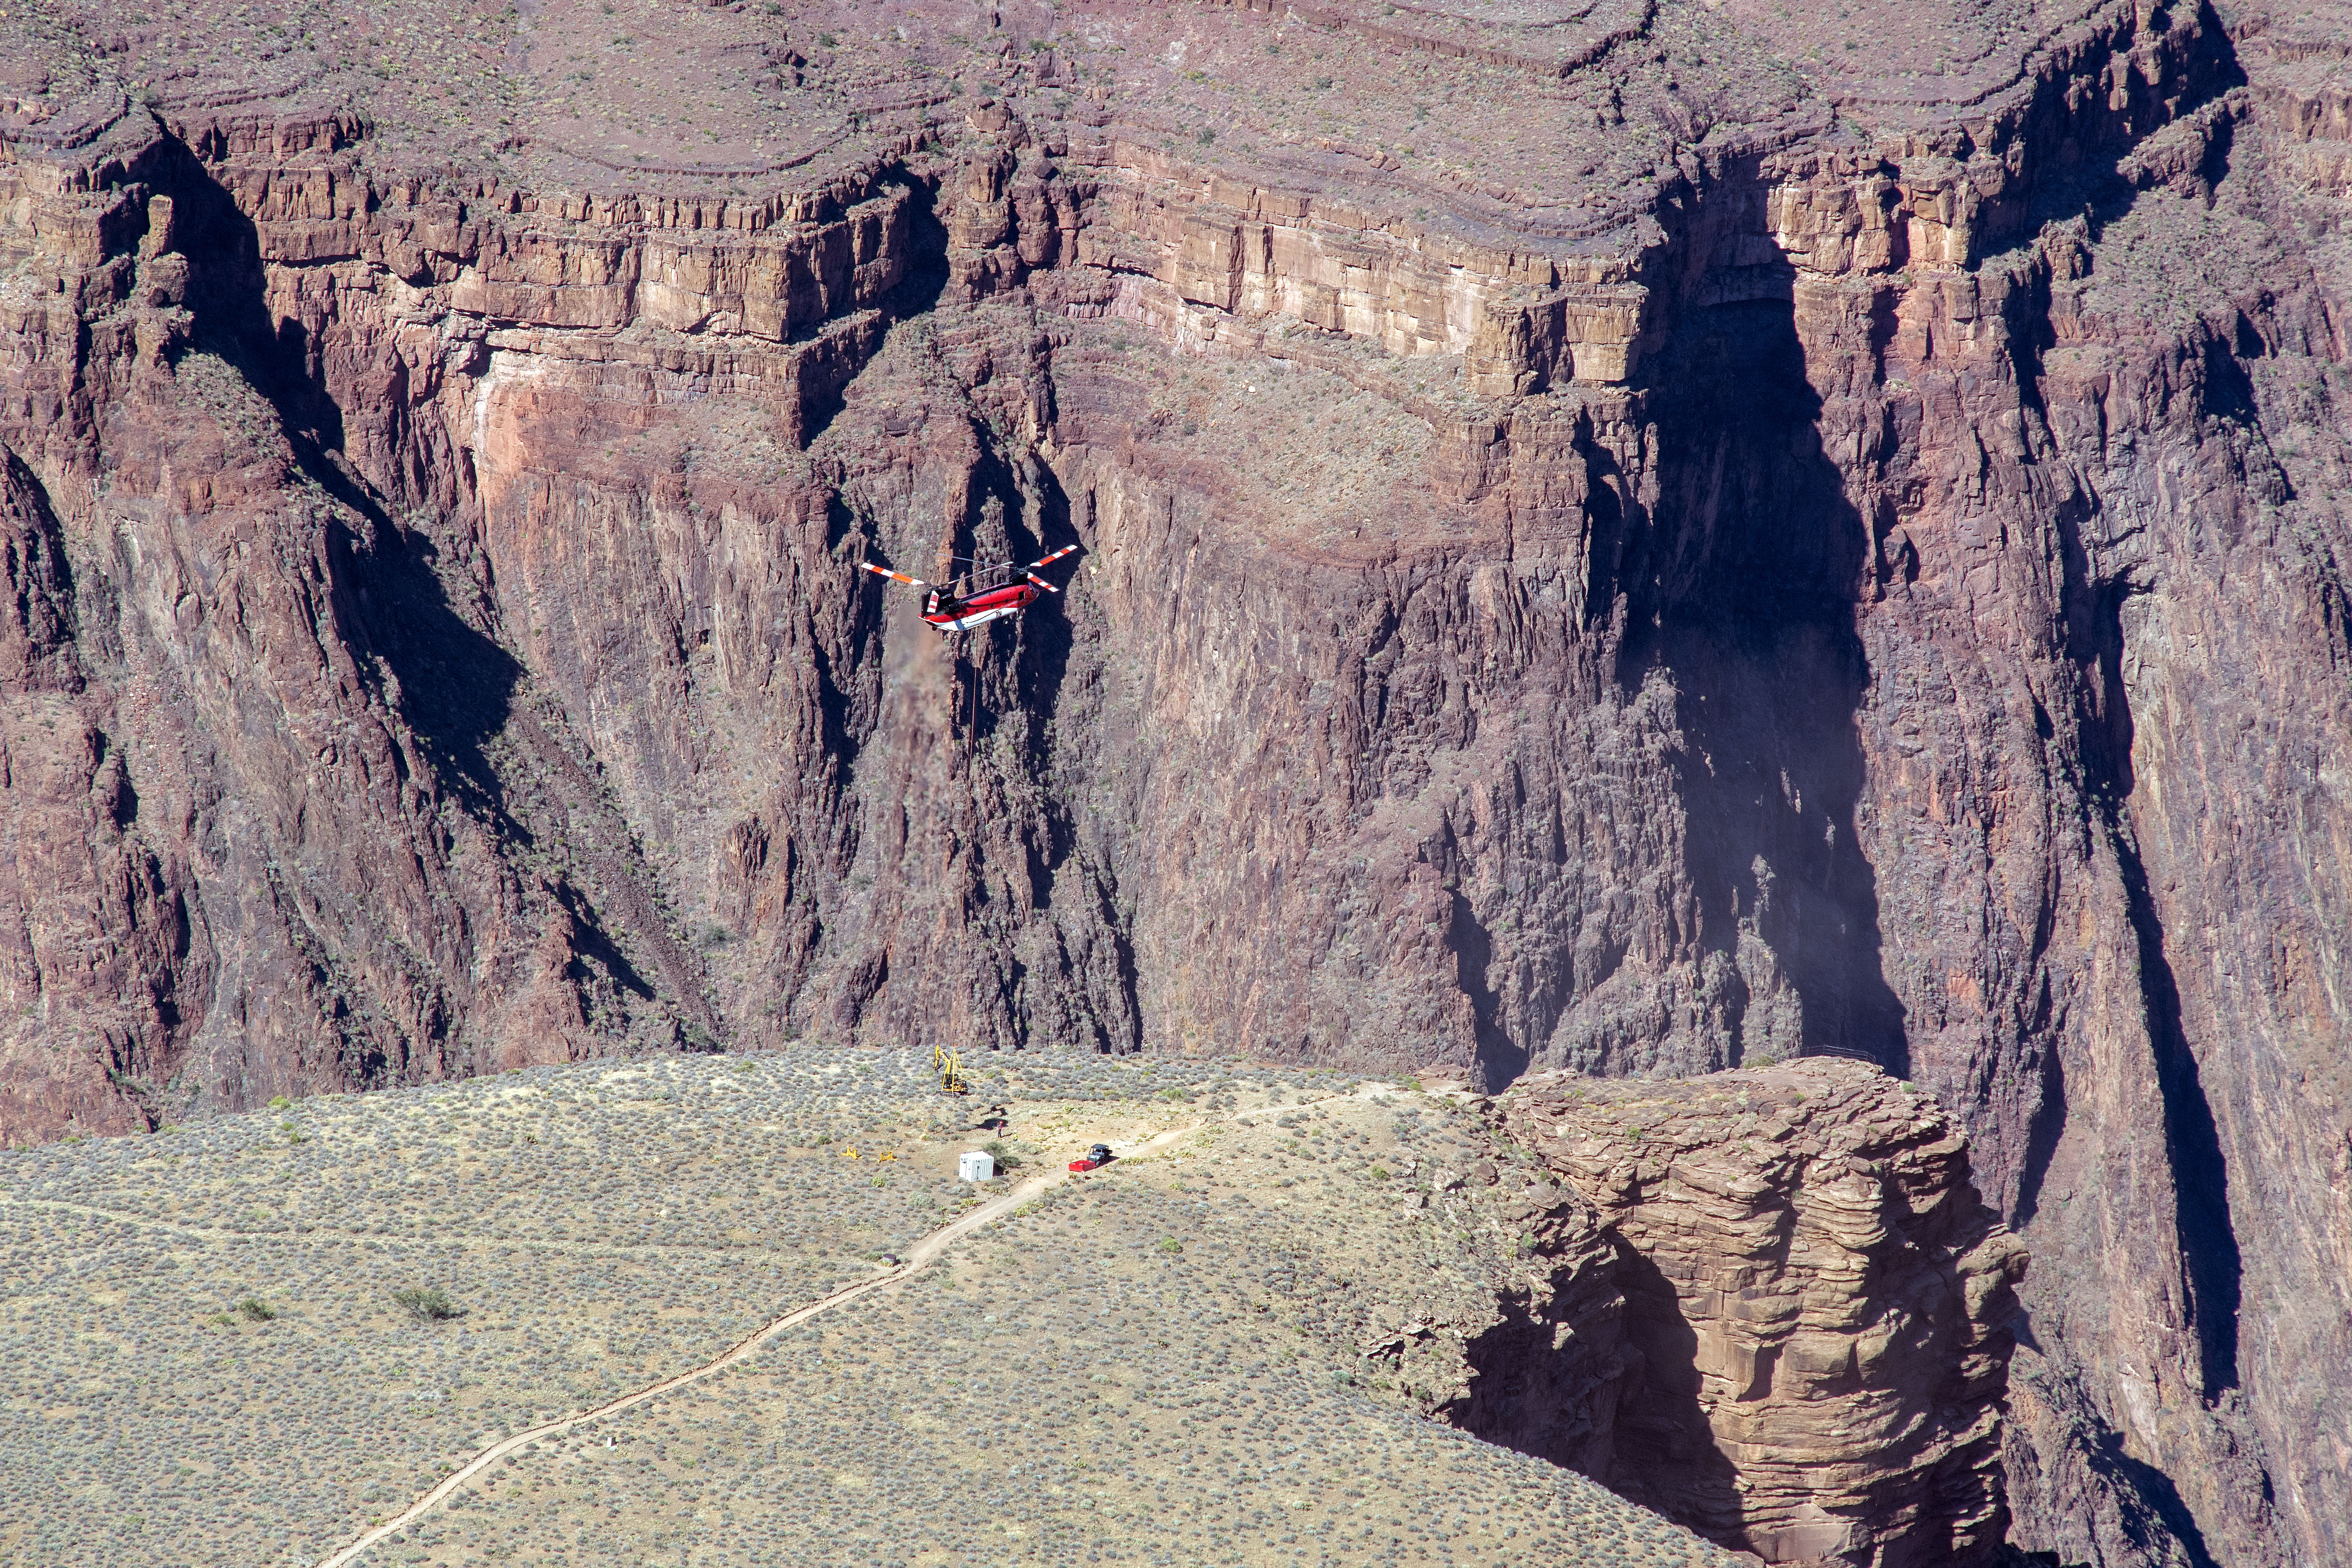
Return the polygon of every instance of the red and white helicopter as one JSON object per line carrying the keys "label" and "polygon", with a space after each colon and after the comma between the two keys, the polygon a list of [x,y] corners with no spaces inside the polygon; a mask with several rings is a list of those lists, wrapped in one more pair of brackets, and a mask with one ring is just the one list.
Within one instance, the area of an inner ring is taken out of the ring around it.
{"label": "red and white helicopter", "polygon": [[944,633],[967,631],[989,622],[1020,614],[1037,599],[1041,592],[1059,594],[1060,590],[1036,574],[1039,569],[1076,552],[1080,547],[1074,542],[1024,566],[1009,562],[977,567],[941,587],[871,563],[860,563],[864,569],[896,582],[929,592],[921,618]]}

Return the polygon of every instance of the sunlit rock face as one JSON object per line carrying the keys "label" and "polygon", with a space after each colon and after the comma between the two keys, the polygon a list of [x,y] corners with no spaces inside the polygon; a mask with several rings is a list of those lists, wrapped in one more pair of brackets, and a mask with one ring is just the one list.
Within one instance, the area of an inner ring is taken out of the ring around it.
{"label": "sunlit rock face", "polygon": [[[2025,1254],[1970,1185],[1966,1144],[1943,1110],[1870,1065],[1818,1058],[1665,1082],[1540,1075],[1523,1081],[1498,1104],[1500,1125],[1590,1209],[1616,1248],[1616,1299],[1562,1315],[1565,1344],[1614,1343],[1622,1363],[1606,1440],[1554,1456],[1714,1539],[1776,1563],[1994,1563],[2009,1523],[2000,1464],[2000,1428]],[[1487,1436],[1542,1453],[1566,1433],[1523,1410]]]}
{"label": "sunlit rock face", "polygon": [[[84,4],[0,22],[0,537],[11,590],[0,620],[0,1137],[131,1130],[271,1098],[625,1051],[837,1041],[1231,1051],[1391,1070],[1444,1065],[1495,1090],[1531,1071],[1677,1077],[1823,1053],[1868,1059],[1913,1082],[1968,1132],[1982,1199],[2032,1252],[2003,1441],[2016,1544],[2095,1563],[2329,1562],[2352,1509],[2339,1453],[2352,1235],[2341,971],[2347,924],[2343,360],[2346,16],[2333,5],[2198,10],[2074,0],[2002,7],[1458,6],[791,5],[626,14],[550,4],[430,7],[392,32],[356,13],[137,16]],[[1058,597],[950,646],[859,564],[1031,558],[1077,541]]]}

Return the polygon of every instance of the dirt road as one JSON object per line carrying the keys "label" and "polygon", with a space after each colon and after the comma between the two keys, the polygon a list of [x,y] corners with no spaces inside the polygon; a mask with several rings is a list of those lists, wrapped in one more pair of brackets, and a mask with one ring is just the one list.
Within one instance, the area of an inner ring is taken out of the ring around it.
{"label": "dirt road", "polygon": [[[375,1526],[319,1563],[316,1568],[347,1568],[379,1542],[415,1523],[492,1465],[530,1445],[621,1413],[714,1374],[753,1355],[782,1331],[915,1274],[967,1235],[1003,1216],[1069,1178],[1070,1171],[1057,1168],[1025,1180],[922,1238],[893,1267],[801,1306],[774,1320],[711,1361],[590,1409],[570,1414],[500,1439],[478,1450],[399,1514]],[[1393,1086],[1366,1083],[1345,1094],[1297,1105],[1272,1105],[1235,1112],[1216,1121],[1232,1122],[1390,1090]],[[1117,1152],[1122,1162],[1155,1152],[1216,1123],[1196,1122],[1168,1130]]]}

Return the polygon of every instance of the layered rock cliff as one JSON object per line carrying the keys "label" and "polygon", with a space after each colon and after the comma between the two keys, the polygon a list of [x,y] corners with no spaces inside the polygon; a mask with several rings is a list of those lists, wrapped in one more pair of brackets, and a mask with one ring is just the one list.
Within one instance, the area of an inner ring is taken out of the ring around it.
{"label": "layered rock cliff", "polygon": [[[1605,1428],[1569,1400],[1497,1402],[1482,1396],[1489,1375],[1508,1386],[1517,1366],[1485,1368],[1457,1419],[1475,1432],[1575,1467],[1718,1542],[1777,1563],[1969,1564],[1994,1562],[2009,1522],[1999,1455],[2022,1252],[1969,1184],[1965,1142],[1943,1111],[1872,1068],[1822,1058],[1659,1084],[1543,1074],[1517,1086],[1497,1106],[1501,1130],[1565,1185],[1616,1248],[1616,1295],[1599,1310],[1571,1298],[1546,1312],[1560,1351],[1613,1352],[1633,1370],[1606,1382],[1586,1373],[1571,1381],[1615,1394]],[[1576,1279],[1594,1272],[1577,1247],[1537,1239],[1538,1256],[1558,1251]],[[1542,1361],[1553,1345],[1496,1345],[1486,1355]]]}
{"label": "layered rock cliff", "polygon": [[[0,1136],[131,1129],[217,1107],[610,1050],[839,1038],[1228,1050],[1396,1067],[1449,1062],[1496,1089],[1531,1068],[1654,1077],[1823,1052],[1869,1058],[1933,1095],[1971,1135],[1984,1197],[2034,1251],[2006,1445],[2019,1543],[2094,1563],[2326,1562],[2352,1517],[2331,1368],[2352,1362],[2352,1147],[2343,1072],[2347,700],[2341,16],[2080,2],[1953,13],[1862,5],[1836,23],[1756,7],[923,7],[611,16],[554,4],[448,14],[406,37],[362,17],[224,17],[215,31],[69,8],[26,20],[0,95],[0,424],[12,607],[0,631],[8,847]],[[1082,542],[1068,595],[950,648],[855,565],[1037,553]]]}

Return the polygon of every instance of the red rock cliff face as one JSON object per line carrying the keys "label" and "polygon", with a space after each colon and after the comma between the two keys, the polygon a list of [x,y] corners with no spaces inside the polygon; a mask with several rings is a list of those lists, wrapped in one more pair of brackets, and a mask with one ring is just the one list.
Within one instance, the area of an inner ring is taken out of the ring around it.
{"label": "red rock cliff face", "polygon": [[[1657,146],[1620,191],[1435,174],[1338,133],[1244,152],[1042,46],[990,67],[1001,93],[866,95],[847,150],[733,189],[683,164],[564,180],[429,158],[365,117],[94,98],[11,132],[0,192],[8,616],[0,618],[8,801],[0,1135],[136,1128],[198,1110],[602,1051],[829,1037],[1246,1051],[1372,1066],[1675,1076],[1820,1052],[1874,1059],[1936,1095],[1970,1132],[1983,1194],[2035,1251],[2006,1442],[2020,1542],[2095,1563],[2326,1562],[2352,1514],[2339,1457],[2352,1237],[2344,1030],[2346,700],[2338,91],[2323,20],[2081,5],[1961,83],[1823,87],[1768,100],[1704,62],[1781,47],[1771,18],[1629,12],[1557,60],[1334,9],[1328,69],[1474,59],[1507,103],[1566,80],[1544,135]],[[1084,542],[1066,596],[952,650],[855,566],[1033,553]],[[1304,58],[1243,8],[1096,16],[1186,89],[1185,58]]]}

